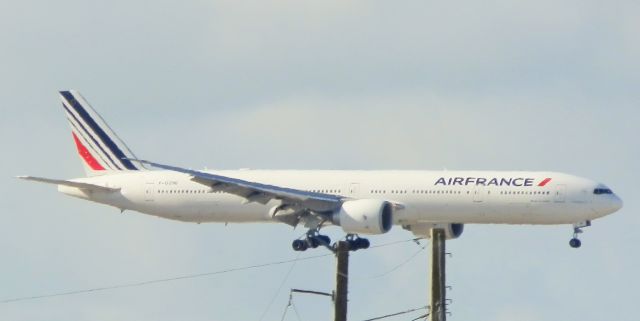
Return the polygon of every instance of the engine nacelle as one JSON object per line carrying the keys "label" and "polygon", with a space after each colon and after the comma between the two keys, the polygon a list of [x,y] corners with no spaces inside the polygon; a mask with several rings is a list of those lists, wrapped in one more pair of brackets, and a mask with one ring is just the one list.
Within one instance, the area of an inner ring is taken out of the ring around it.
{"label": "engine nacelle", "polygon": [[388,202],[382,200],[370,199],[357,200],[347,201],[343,203],[339,211],[333,215],[333,223],[342,227],[345,232],[356,234],[382,234],[388,232],[391,228],[393,223],[392,218],[392,205]]}
{"label": "engine nacelle", "polygon": [[404,225],[403,228],[410,231],[415,235],[420,237],[431,238],[430,231],[432,229],[443,229],[445,232],[445,239],[455,239],[459,237],[463,232],[464,228],[464,224],[458,223],[418,223],[416,224]]}

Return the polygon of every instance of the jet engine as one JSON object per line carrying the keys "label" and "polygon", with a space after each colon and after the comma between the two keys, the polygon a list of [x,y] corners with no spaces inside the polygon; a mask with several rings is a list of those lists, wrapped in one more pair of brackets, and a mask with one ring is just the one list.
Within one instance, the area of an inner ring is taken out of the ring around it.
{"label": "jet engine", "polygon": [[334,214],[332,219],[334,224],[342,227],[345,232],[355,234],[382,234],[388,232],[391,228],[393,223],[392,218],[392,205],[388,202],[382,200],[370,199],[362,199],[360,200],[353,200],[344,202],[339,210]]}
{"label": "jet engine", "polygon": [[445,239],[455,239],[459,237],[463,232],[464,228],[464,224],[458,223],[418,223],[416,224],[404,225],[403,228],[410,231],[415,235],[421,237],[430,238],[430,230],[435,228],[436,229],[443,229],[445,232]]}

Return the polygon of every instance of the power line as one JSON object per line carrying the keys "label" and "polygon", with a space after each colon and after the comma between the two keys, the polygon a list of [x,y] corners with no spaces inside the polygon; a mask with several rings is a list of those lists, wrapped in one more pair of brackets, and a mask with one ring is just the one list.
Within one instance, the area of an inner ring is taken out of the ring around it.
{"label": "power line", "polygon": [[301,321],[301,319],[298,311],[293,301],[293,290],[290,294],[288,303],[281,318],[281,321],[284,321],[290,306],[292,308],[295,314],[298,321]]}
{"label": "power line", "polygon": [[380,248],[395,245],[409,242],[413,242],[412,241],[419,245],[420,245],[419,241],[425,238],[417,237],[419,238],[415,238],[397,241],[387,243],[376,245],[371,246],[370,248]]}
{"label": "power line", "polygon": [[[5,304],[17,302],[65,296],[100,292],[119,289],[139,287],[156,284],[191,279],[206,277],[223,274],[248,270],[262,268],[296,262],[316,259],[335,255],[332,253],[318,255],[272,262],[247,266],[228,269],[202,273],[182,275],[180,276],[143,281],[139,282],[126,283],[117,285],[100,287],[49,294],[18,297],[0,300],[0,304]],[[397,241],[370,247],[372,248],[379,248],[409,242],[414,241],[418,239],[407,239],[409,240]]]}
{"label": "power line", "polygon": [[288,271],[282,281],[280,285],[274,294],[271,300],[268,305],[263,312],[259,320],[262,321],[268,312],[275,301],[282,288],[288,279],[290,275],[295,267],[302,252],[298,252],[298,254],[296,258]]}
{"label": "power line", "polygon": [[293,309],[295,314],[298,321],[301,321],[300,315],[293,301],[292,300],[291,305]]}
{"label": "power line", "polygon": [[290,306],[292,305],[292,301],[293,297],[292,298],[292,293],[290,293],[289,300],[283,312],[283,314],[281,318],[281,321],[284,321]]}
{"label": "power line", "polygon": [[1,299],[0,304],[48,298],[73,295],[78,294],[98,292],[119,289],[145,286],[160,283],[205,277],[222,274],[247,270],[261,268],[295,262],[298,261],[310,260],[330,256],[333,254],[325,254],[323,255],[317,255],[304,258],[299,258],[254,265],[216,271],[210,272],[186,275],[168,278],[150,280],[146,281],[129,283],[111,286],[99,287],[88,289],[72,291],[43,295],[21,297],[2,300]]}
{"label": "power line", "polygon": [[380,274],[369,277],[370,278],[374,279],[375,278],[380,278],[392,273],[409,263],[419,254],[426,249],[426,246],[421,246],[420,249],[404,261],[387,271]]}
{"label": "power line", "polygon": [[370,321],[379,320],[392,317],[409,313],[426,309],[428,308],[425,306],[423,307],[411,309],[404,311],[386,315],[369,319],[363,321]]}

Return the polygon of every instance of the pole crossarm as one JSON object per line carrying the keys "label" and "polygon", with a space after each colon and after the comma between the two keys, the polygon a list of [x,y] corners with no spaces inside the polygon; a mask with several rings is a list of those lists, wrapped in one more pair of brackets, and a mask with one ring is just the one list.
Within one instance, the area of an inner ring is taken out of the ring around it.
{"label": "pole crossarm", "polygon": [[298,289],[291,289],[292,294],[293,293],[297,293],[310,294],[326,296],[333,297],[333,294],[324,292],[308,290]]}

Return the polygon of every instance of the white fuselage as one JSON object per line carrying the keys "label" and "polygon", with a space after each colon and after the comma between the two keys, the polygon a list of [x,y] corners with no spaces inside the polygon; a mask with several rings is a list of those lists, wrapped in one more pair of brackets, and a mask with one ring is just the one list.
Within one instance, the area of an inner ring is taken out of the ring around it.
{"label": "white fuselage", "polygon": [[[300,170],[239,170],[235,171],[214,171],[218,175],[279,186],[342,196],[355,199],[381,199],[394,203],[393,219],[395,224],[436,223],[552,224],[568,224],[595,219],[614,212],[621,207],[621,200],[614,194],[595,194],[594,189],[604,186],[586,178],[553,172],[444,171],[322,171]],[[119,192],[86,191],[68,186],[59,186],[60,191],[69,195],[113,206],[123,210],[132,210],[169,219],[191,222],[274,222],[269,210],[279,204],[276,200],[265,205],[257,203],[246,203],[244,199],[236,195],[214,191],[209,187],[192,181],[188,175],[170,171],[136,171],[73,180],[113,188],[120,188]]]}

